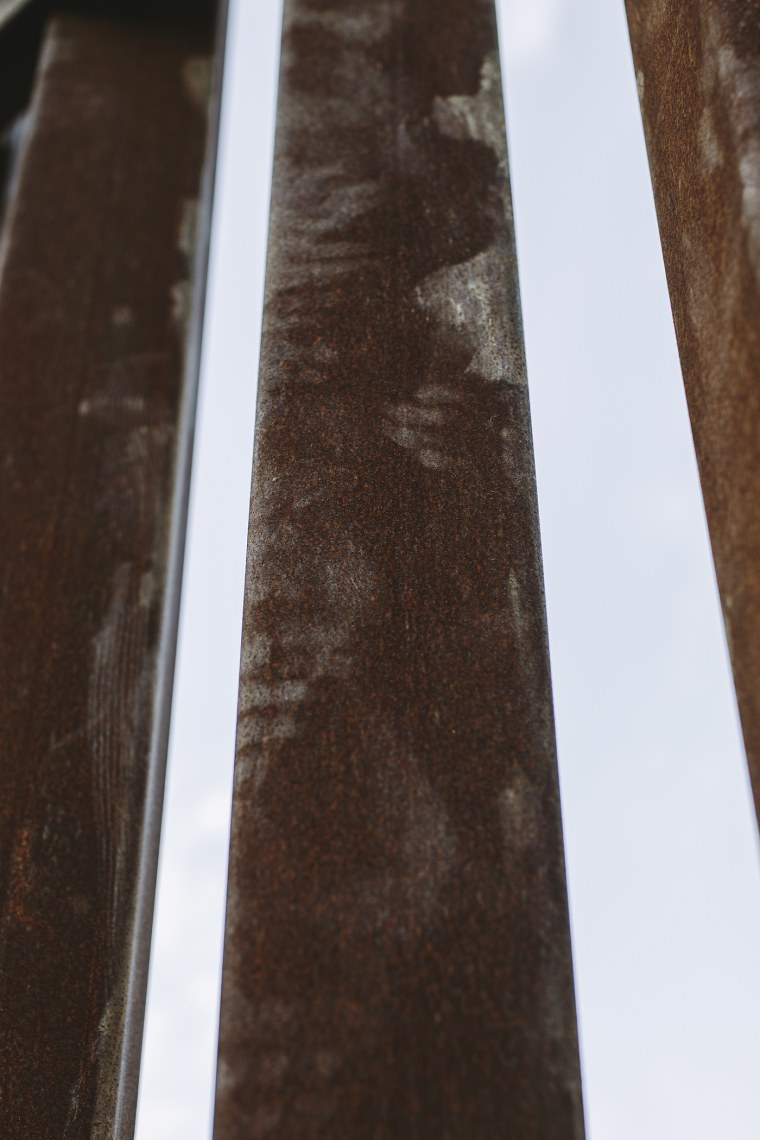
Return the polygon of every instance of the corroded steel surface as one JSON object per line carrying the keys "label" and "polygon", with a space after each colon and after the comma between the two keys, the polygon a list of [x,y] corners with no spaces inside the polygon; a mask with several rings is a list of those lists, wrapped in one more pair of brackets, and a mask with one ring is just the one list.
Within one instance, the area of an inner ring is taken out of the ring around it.
{"label": "corroded steel surface", "polygon": [[627,0],[628,16],[673,312],[756,805],[760,804],[760,5],[720,0]]}
{"label": "corroded steel surface", "polygon": [[583,1130],[536,501],[494,12],[491,0],[287,0],[250,530],[215,1134],[217,1140],[258,1137],[578,1139]]}
{"label": "corroded steel surface", "polygon": [[210,83],[214,12],[208,3],[204,18],[172,26],[58,16],[46,32],[24,153],[3,236],[0,290],[0,551],[0,1136],[62,1138],[131,1136],[171,681],[210,192]]}

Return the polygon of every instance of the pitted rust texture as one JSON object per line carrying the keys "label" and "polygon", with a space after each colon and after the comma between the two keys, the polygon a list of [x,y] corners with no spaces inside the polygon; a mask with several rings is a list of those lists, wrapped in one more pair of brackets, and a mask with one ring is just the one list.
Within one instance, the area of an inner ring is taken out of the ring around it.
{"label": "pitted rust texture", "polygon": [[536,500],[494,13],[491,0],[287,0],[250,528],[215,1140],[246,1138],[580,1138],[583,1129]]}
{"label": "pitted rust texture", "polygon": [[677,4],[660,0],[628,0],[627,8],[671,301],[756,805],[760,813],[760,463],[760,7],[757,3],[736,5],[728,0],[691,0]]}
{"label": "pitted rust texture", "polygon": [[209,86],[214,16],[209,4],[204,20],[174,27],[57,17],[46,32],[19,175],[3,235],[0,286],[0,548],[0,1136],[107,1139],[132,1135],[174,642],[195,371],[191,309],[197,311],[210,200],[203,173],[209,138]]}

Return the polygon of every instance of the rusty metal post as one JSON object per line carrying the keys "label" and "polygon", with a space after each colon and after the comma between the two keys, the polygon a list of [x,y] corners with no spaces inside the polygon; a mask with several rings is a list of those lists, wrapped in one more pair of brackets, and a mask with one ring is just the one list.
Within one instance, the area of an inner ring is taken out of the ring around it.
{"label": "rusty metal post", "polygon": [[0,282],[0,472],[2,576],[0,616],[0,1136],[123,1139],[132,1135],[172,675],[211,199],[218,84],[213,80],[215,3],[136,5],[69,5],[47,25],[20,167],[3,234]]}
{"label": "rusty metal post", "polygon": [[535,486],[493,0],[286,0],[244,625],[215,1136],[219,1140],[251,1137],[571,1139],[583,1135],[571,962]]}
{"label": "rusty metal post", "polygon": [[721,0],[627,0],[627,10],[673,313],[756,806],[760,806],[760,7]]}

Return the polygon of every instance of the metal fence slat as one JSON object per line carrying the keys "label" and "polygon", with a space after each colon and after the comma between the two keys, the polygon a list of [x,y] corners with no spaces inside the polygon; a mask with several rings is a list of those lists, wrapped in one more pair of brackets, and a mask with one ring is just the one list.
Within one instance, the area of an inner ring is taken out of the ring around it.
{"label": "metal fence slat", "polygon": [[3,232],[0,284],[0,547],[2,554],[0,620],[0,1136],[124,1138],[132,1135],[172,675],[211,197],[217,101],[214,59],[214,3],[125,13],[118,5],[100,5],[100,15],[57,14],[46,31],[18,180]]}
{"label": "metal fence slat", "polygon": [[215,1133],[217,1140],[247,1137],[514,1137],[566,1140],[583,1135],[575,1017],[535,484],[493,0],[286,0],[245,607]]}
{"label": "metal fence slat", "polygon": [[688,404],[756,806],[760,814],[760,425],[760,13],[758,5],[731,5],[715,0],[690,0],[678,5],[651,0],[627,0],[628,17],[665,263]]}

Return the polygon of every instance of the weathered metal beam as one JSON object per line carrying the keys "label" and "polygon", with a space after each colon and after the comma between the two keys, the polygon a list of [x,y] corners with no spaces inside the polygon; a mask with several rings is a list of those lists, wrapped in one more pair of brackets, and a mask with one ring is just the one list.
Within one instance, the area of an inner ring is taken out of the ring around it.
{"label": "weathered metal beam", "polygon": [[724,0],[627,0],[627,10],[672,308],[756,806],[760,814],[760,9],[757,4],[734,4]]}
{"label": "weathered metal beam", "polygon": [[3,233],[0,283],[0,550],[0,1136],[124,1138],[132,1135],[172,675],[212,185],[217,94],[213,77],[215,3],[190,3],[180,19],[118,19],[116,5],[101,6],[108,19],[60,14],[47,27],[17,183]]}
{"label": "weathered metal beam", "polygon": [[565,883],[535,487],[494,10],[490,0],[286,0],[245,610],[215,1135],[220,1140],[254,1137],[578,1138],[583,1131]]}

